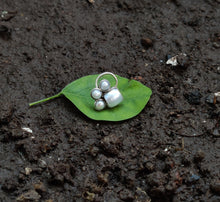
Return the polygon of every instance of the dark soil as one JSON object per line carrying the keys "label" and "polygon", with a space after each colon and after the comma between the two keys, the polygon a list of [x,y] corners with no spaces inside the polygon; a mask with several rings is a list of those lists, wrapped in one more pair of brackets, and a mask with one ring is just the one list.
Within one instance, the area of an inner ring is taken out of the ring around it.
{"label": "dark soil", "polygon": [[[162,201],[220,201],[220,130],[219,126],[220,114],[220,97],[214,97],[214,93],[220,91],[220,63],[219,59],[220,37],[220,0],[214,0],[110,0],[96,0],[93,4],[86,0],[22,0],[1,0],[0,9],[0,121],[0,160],[0,201],[45,201],[49,202],[64,201],[104,201],[108,202],[123,201],[131,202]],[[87,118],[65,98],[61,98],[29,108],[28,103],[56,94],[71,81],[90,74],[98,74],[106,71],[110,71],[126,78],[134,78],[152,89],[153,94],[145,109],[135,118],[121,122],[97,122]],[[166,66],[166,59],[180,54],[178,66]],[[33,130],[33,134],[23,131],[23,126]]]}

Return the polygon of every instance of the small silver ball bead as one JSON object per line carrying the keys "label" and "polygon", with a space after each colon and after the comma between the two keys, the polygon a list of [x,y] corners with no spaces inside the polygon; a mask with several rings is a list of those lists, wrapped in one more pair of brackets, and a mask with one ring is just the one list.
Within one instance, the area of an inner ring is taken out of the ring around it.
{"label": "small silver ball bead", "polygon": [[100,99],[96,101],[95,104],[95,108],[98,112],[99,111],[103,110],[106,106],[106,104],[104,100],[102,99]]}
{"label": "small silver ball bead", "polygon": [[100,99],[102,95],[102,93],[100,89],[96,88],[94,88],[91,92],[91,97],[96,100],[96,99]]}
{"label": "small silver ball bead", "polygon": [[101,80],[99,84],[99,88],[104,92],[108,91],[109,90],[111,86],[109,81],[105,79]]}

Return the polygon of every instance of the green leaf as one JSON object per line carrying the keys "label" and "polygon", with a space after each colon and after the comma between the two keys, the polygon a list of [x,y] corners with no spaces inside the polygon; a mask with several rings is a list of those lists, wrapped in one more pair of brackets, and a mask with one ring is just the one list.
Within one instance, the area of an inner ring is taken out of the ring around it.
{"label": "green leaf", "polygon": [[[61,95],[62,94],[67,98],[83,113],[90,118],[95,120],[116,121],[120,121],[128,119],[133,117],[140,113],[147,103],[152,93],[151,89],[145,86],[139,82],[134,80],[130,80],[116,75],[118,79],[118,88],[122,95],[123,95],[124,101],[117,106],[113,108],[107,108],[101,111],[96,111],[94,108],[94,104],[95,100],[92,99],[90,95],[91,90],[95,87],[95,81],[98,75],[89,75],[76,80],[69,84],[58,94],[52,97],[52,99]],[[101,78],[105,78],[109,80],[113,87],[115,83],[113,76],[106,75]],[[30,106],[34,105],[44,101],[42,100],[37,102],[30,104]],[[48,100],[51,98],[47,98],[46,102]]]}

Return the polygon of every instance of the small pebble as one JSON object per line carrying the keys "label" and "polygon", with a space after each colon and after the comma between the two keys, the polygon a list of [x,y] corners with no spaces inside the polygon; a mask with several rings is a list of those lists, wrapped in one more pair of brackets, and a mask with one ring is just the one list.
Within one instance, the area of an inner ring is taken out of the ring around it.
{"label": "small pebble", "polygon": [[153,173],[152,173],[147,176],[147,181],[150,186],[158,186],[164,184],[166,181],[166,177],[162,172],[158,171]]}
{"label": "small pebble", "polygon": [[41,159],[40,159],[38,163],[39,167],[44,168],[48,167],[47,166],[47,165],[46,161],[45,161]]}
{"label": "small pebble", "polygon": [[141,188],[137,187],[137,189],[135,193],[135,200],[136,198],[135,202],[150,202],[151,200],[147,193],[143,190]]}
{"label": "small pebble", "polygon": [[186,54],[182,53],[184,54],[179,54],[177,58],[178,64],[180,67],[184,67],[185,68],[189,66],[189,59]]}
{"label": "small pebble", "polygon": [[184,94],[184,96],[190,104],[197,105],[201,104],[200,103],[200,100],[202,96],[199,90],[195,90],[187,94]]}
{"label": "small pebble", "polygon": [[95,194],[88,191],[86,191],[83,195],[84,198],[89,201],[93,201],[95,197]]}
{"label": "small pebble", "polygon": [[119,153],[118,148],[120,144],[121,140],[120,139],[117,135],[113,134],[111,135],[105,136],[101,141],[100,143],[102,148],[103,148],[104,151],[108,153],[113,155],[117,155]]}
{"label": "small pebble", "polygon": [[220,181],[218,180],[219,181],[212,182],[210,186],[211,190],[215,193],[219,195],[220,195]]}
{"label": "small pebble", "polygon": [[206,96],[205,101],[210,104],[214,104],[214,94],[209,94],[211,95]]}
{"label": "small pebble", "polygon": [[1,20],[5,21],[9,21],[10,20],[14,17],[15,17],[17,12],[15,11],[2,11],[0,16],[1,18]]}
{"label": "small pebble", "polygon": [[51,199],[49,199],[44,202],[53,202],[53,200]]}
{"label": "small pebble", "polygon": [[33,133],[32,129],[31,129],[27,127],[22,127],[22,130],[28,133],[32,133],[31,134]]}
{"label": "small pebble", "polygon": [[4,18],[6,14],[7,16],[8,12],[9,11],[2,11],[1,14],[1,18]]}
{"label": "small pebble", "polygon": [[88,0],[89,3],[94,4],[95,2],[95,0]]}
{"label": "small pebble", "polygon": [[216,128],[214,129],[212,134],[216,137],[220,137],[220,133],[218,128]]}
{"label": "small pebble", "polygon": [[120,191],[119,195],[120,199],[122,199],[124,201],[133,201],[134,200],[134,196],[132,195],[131,191],[130,191],[127,189],[122,189],[124,190]]}
{"label": "small pebble", "polygon": [[214,42],[213,45],[213,47],[217,49],[220,48],[220,44],[216,42]]}
{"label": "small pebble", "polygon": [[142,38],[141,41],[142,46],[144,46],[146,48],[152,47],[153,45],[153,41],[149,38]]}
{"label": "small pebble", "polygon": [[184,67],[188,67],[188,58],[186,54],[185,53],[181,53],[172,57],[169,55],[167,55],[167,60],[166,64],[168,65],[177,66]]}
{"label": "small pebble", "polygon": [[32,169],[28,167],[25,168],[25,173],[26,175],[30,175],[30,174],[32,171]]}
{"label": "small pebble", "polygon": [[176,56],[169,58],[166,63],[168,65],[177,66],[178,65],[177,58],[177,54]]}
{"label": "small pebble", "polygon": [[34,184],[34,189],[39,192],[46,192],[46,188],[43,182],[39,182],[39,183]]}
{"label": "small pebble", "polygon": [[38,200],[42,197],[34,190],[29,190],[29,191],[25,193],[20,195],[16,200],[19,201],[40,201]]}
{"label": "small pebble", "polygon": [[153,163],[151,162],[146,162],[145,167],[146,168],[148,172],[153,172],[155,169],[155,167]]}
{"label": "small pebble", "polygon": [[108,178],[109,174],[108,173],[102,174],[101,172],[98,176],[98,180],[102,183],[107,184],[108,182]]}
{"label": "small pebble", "polygon": [[200,176],[193,174],[192,174],[189,179],[189,182],[194,182],[200,179]]}
{"label": "small pebble", "polygon": [[97,156],[98,152],[99,152],[99,148],[95,146],[91,146],[89,150],[89,152],[93,157]]}

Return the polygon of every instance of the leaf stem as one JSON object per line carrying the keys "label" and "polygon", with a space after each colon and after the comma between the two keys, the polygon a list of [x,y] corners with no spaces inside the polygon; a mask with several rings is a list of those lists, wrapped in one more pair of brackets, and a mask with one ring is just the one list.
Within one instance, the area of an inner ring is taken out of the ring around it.
{"label": "leaf stem", "polygon": [[29,104],[30,107],[37,104],[51,100],[58,97],[62,95],[62,92],[61,92],[57,94],[48,98],[43,99]]}

